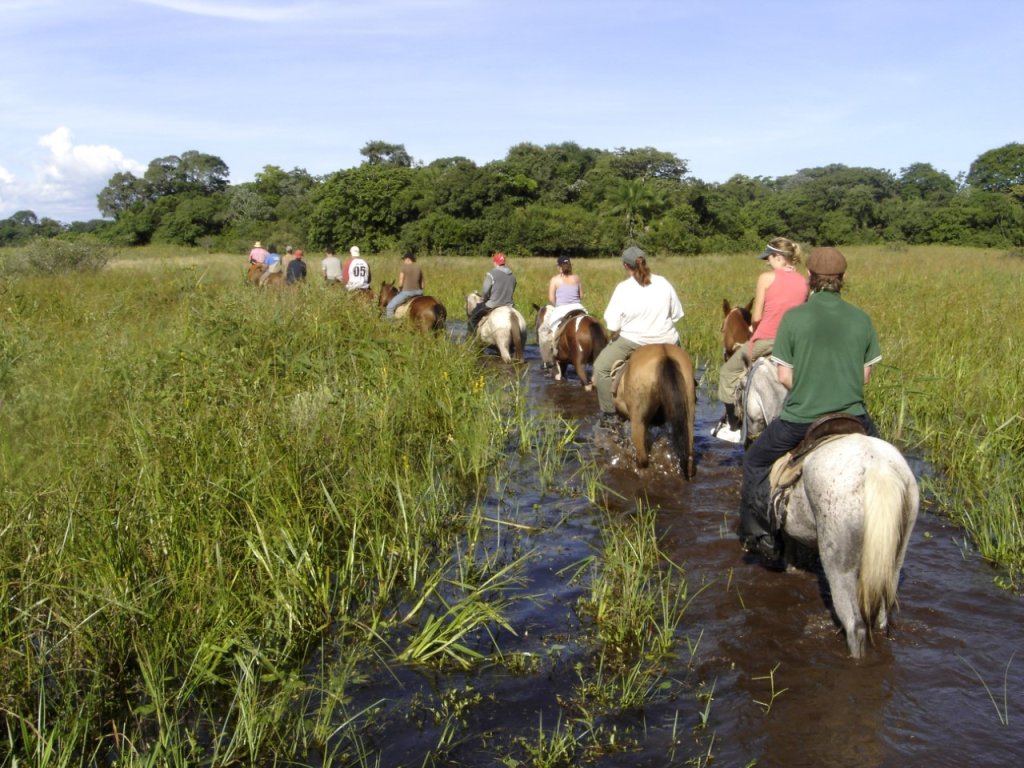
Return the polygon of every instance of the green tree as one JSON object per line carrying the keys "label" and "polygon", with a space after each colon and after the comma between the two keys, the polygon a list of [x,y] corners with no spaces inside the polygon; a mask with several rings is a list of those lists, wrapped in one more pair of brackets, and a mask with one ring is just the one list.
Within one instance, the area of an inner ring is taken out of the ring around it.
{"label": "green tree", "polygon": [[145,203],[149,200],[148,186],[146,182],[129,172],[118,172],[111,177],[107,184],[97,197],[97,205],[99,210],[104,216],[116,219],[123,213]]}
{"label": "green tree", "polygon": [[1024,144],[1011,143],[1002,147],[988,151],[979,156],[971,165],[966,178],[967,184],[974,189],[987,192],[995,192],[1009,194],[1024,202]]}
{"label": "green tree", "polygon": [[622,217],[629,242],[635,242],[645,223],[652,215],[664,209],[665,199],[656,187],[643,178],[632,178],[620,182],[610,193],[608,197],[612,212]]}
{"label": "green tree", "polygon": [[358,167],[333,174],[311,193],[311,210],[308,233],[312,245],[323,247],[331,245],[357,244],[372,251],[396,245],[403,226],[415,218],[415,211],[402,204],[409,199],[402,194],[411,184],[414,173],[412,169],[400,166],[365,163]]}
{"label": "green tree", "polygon": [[956,182],[945,173],[937,170],[929,163],[915,163],[902,169],[897,179],[897,187],[900,197],[905,200],[918,199],[941,203],[948,203],[956,193],[957,189]]}
{"label": "green tree", "polygon": [[370,141],[360,150],[360,154],[366,158],[364,162],[373,165],[387,165],[407,168],[413,166],[413,159],[406,150],[404,144],[394,144],[382,141]]}

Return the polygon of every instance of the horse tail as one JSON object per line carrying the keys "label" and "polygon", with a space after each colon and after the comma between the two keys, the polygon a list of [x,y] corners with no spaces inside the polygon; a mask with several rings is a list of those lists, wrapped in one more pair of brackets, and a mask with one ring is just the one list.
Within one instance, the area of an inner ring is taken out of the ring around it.
{"label": "horse tail", "polygon": [[510,311],[509,315],[511,342],[513,357],[517,360],[522,360],[524,355],[524,348],[523,329],[519,317],[515,311]]}
{"label": "horse tail", "polygon": [[608,341],[601,323],[594,318],[590,324],[591,348],[591,360],[594,361],[607,345]]}
{"label": "horse tail", "polygon": [[433,330],[440,331],[446,329],[447,311],[445,305],[436,300],[433,307],[434,321],[432,326]]}
{"label": "horse tail", "polygon": [[665,415],[665,421],[670,427],[671,442],[685,474],[689,476],[686,468],[690,463],[688,425],[688,411],[684,393],[687,383],[673,358],[665,355],[658,364],[658,378],[661,402]]}
{"label": "horse tail", "polygon": [[905,545],[908,500],[907,487],[893,467],[886,462],[875,462],[866,468],[864,483],[864,527],[858,587],[858,603],[868,631],[868,638],[880,613],[892,606],[895,601],[898,582],[898,562]]}

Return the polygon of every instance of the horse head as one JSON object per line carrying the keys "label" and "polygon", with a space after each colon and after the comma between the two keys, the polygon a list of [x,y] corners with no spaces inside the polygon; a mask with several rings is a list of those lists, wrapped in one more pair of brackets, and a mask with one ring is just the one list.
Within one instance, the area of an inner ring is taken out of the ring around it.
{"label": "horse head", "polygon": [[381,283],[378,302],[378,306],[382,308],[386,307],[391,300],[398,293],[393,282],[385,282],[387,281]]}
{"label": "horse head", "polygon": [[535,317],[534,326],[535,330],[540,329],[544,321],[547,311],[548,305],[539,305],[535,303],[530,303],[535,312]]}
{"label": "horse head", "polygon": [[723,299],[722,305],[723,311],[723,319],[721,329],[724,359],[728,360],[741,345],[750,339],[751,311],[753,303],[753,299],[745,306],[731,306],[727,299]]}
{"label": "horse head", "polygon": [[471,313],[476,306],[484,299],[479,292],[473,291],[467,295],[465,305],[467,317]]}

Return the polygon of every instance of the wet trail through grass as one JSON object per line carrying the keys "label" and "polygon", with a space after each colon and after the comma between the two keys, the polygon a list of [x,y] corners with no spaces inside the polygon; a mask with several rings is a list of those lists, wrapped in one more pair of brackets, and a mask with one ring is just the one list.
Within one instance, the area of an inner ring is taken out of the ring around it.
{"label": "wet trail through grass", "polygon": [[[594,431],[597,395],[583,391],[574,375],[557,383],[542,371],[533,347],[527,349],[527,384],[531,401],[579,424],[580,449],[607,467],[600,481],[620,496],[612,502],[613,515],[633,515],[639,498],[654,506],[665,553],[685,567],[691,596],[704,586],[686,610],[678,667],[666,673],[677,685],[677,695],[655,701],[628,726],[641,726],[646,738],[621,752],[604,754],[588,763],[605,766],[705,765],[742,766],[862,766],[1016,765],[1024,755],[1019,725],[1024,703],[1024,603],[993,585],[991,568],[963,548],[963,534],[926,507],[921,511],[908,554],[893,628],[859,663],[848,658],[845,641],[830,615],[822,579],[813,571],[776,572],[741,551],[736,535],[742,449],[708,437],[720,407],[703,389],[698,396],[696,481],[686,484],[674,473],[664,440],[655,442],[651,470],[636,471],[627,442]],[[574,671],[581,627],[572,607],[585,588],[565,574],[598,548],[598,514],[580,494],[568,498],[537,493],[541,481],[525,470],[490,500],[496,516],[509,517],[515,505],[519,523],[548,529],[541,535],[510,532],[499,547],[534,549],[524,591],[536,599],[520,602],[511,620],[518,633],[497,638],[503,655],[517,654],[518,669],[496,666],[469,674],[390,673],[368,684],[358,695],[363,703],[386,699],[406,711],[411,697],[448,697],[451,706],[472,699],[462,718],[468,732],[481,735],[450,746],[444,765],[506,765],[507,750],[487,747],[549,734],[576,714],[563,705],[580,679]],[[436,704],[424,709],[418,728],[397,729],[383,716],[376,739],[384,765],[419,765],[440,739]]]}
{"label": "wet trail through grass", "polygon": [[[712,584],[688,608],[685,623],[691,635],[702,637],[697,657],[698,678],[716,682],[709,727],[717,735],[713,751],[719,765],[742,765],[756,757],[759,765],[854,766],[1011,765],[1024,758],[1019,722],[1024,706],[1024,603],[992,584],[993,570],[963,548],[963,534],[925,507],[920,514],[906,560],[894,629],[859,663],[848,658],[841,632],[831,618],[818,574],[806,571],[774,572],[740,550],[736,534],[742,449],[708,437],[720,407],[702,390],[698,401],[697,434],[698,475],[692,485],[657,473],[639,474],[625,457],[604,479],[626,497],[642,495],[658,507],[668,555],[686,564],[691,590],[704,581]],[[589,422],[595,405],[582,398],[571,382],[537,382],[536,397],[561,404],[563,414]]]}

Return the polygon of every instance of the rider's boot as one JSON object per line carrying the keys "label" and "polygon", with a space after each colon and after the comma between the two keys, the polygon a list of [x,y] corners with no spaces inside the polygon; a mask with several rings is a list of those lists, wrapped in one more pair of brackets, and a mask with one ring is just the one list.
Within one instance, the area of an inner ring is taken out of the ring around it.
{"label": "rider's boot", "polygon": [[734,404],[730,403],[725,405],[725,414],[711,431],[712,436],[724,441],[736,444],[740,443],[742,439],[742,433],[740,419],[736,413]]}

